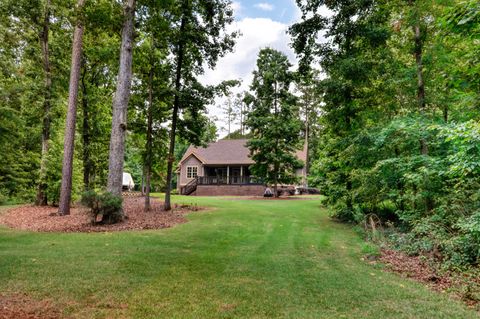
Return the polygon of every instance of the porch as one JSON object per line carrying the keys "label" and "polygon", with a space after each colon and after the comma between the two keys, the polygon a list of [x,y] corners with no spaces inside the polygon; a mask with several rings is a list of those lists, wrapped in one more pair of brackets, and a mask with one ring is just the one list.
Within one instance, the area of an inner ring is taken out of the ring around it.
{"label": "porch", "polygon": [[257,185],[262,184],[261,180],[253,176],[198,176],[196,181],[197,185]]}
{"label": "porch", "polygon": [[197,185],[239,185],[262,184],[258,179],[251,175],[248,166],[244,166],[240,165],[236,166],[204,166],[204,176],[197,176]]}
{"label": "porch", "polygon": [[231,195],[262,195],[264,188],[262,180],[251,175],[248,166],[239,166],[204,166],[203,170],[204,176],[197,176],[186,185],[180,189],[181,194],[186,195],[214,196]]}

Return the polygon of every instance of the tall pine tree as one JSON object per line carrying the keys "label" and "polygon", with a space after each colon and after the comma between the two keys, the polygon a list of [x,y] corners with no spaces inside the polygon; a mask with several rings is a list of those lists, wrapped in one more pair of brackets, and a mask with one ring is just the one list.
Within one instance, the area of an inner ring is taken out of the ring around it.
{"label": "tall pine tree", "polygon": [[171,210],[171,187],[173,167],[175,158],[175,141],[178,133],[184,134],[190,142],[197,143],[201,138],[202,131],[206,128],[201,125],[200,117],[206,106],[213,98],[217,92],[215,88],[203,86],[197,79],[198,75],[203,74],[205,65],[212,68],[217,64],[218,59],[232,50],[237,36],[236,32],[226,32],[226,27],[234,21],[231,2],[227,0],[213,0],[209,1],[189,0],[182,0],[175,3],[171,9],[172,14],[171,29],[171,36],[173,63],[175,71],[174,78],[174,99],[172,112],[168,159],[166,177],[165,210]]}
{"label": "tall pine tree", "polygon": [[301,125],[299,118],[299,112],[295,96],[289,91],[295,75],[290,71],[291,65],[286,56],[282,53],[273,49],[265,48],[260,51],[257,63],[257,69],[254,73],[254,78],[250,88],[253,93],[253,99],[252,108],[247,117],[246,125],[250,129],[252,138],[248,141],[247,145],[255,162],[250,168],[256,177],[262,178],[268,184],[274,185],[274,196],[278,196],[277,188],[279,184],[289,184],[296,181],[295,170],[302,166],[296,157],[295,152],[299,145]]}

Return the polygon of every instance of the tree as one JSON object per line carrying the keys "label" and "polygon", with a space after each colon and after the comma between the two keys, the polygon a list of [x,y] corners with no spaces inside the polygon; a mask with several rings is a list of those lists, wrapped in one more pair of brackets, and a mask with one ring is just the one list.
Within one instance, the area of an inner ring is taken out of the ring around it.
{"label": "tree", "polygon": [[[293,25],[289,31],[293,39],[293,47],[300,58],[300,73],[306,74],[310,71],[312,62],[318,61],[325,78],[317,84],[323,99],[322,133],[323,137],[322,145],[324,158],[322,158],[323,174],[329,178],[322,186],[324,192],[329,195],[330,204],[334,204],[337,216],[348,219],[352,218],[354,211],[352,190],[354,186],[352,182],[352,171],[356,168],[351,160],[342,156],[357,134],[357,130],[365,124],[363,115],[381,105],[388,111],[389,99],[383,98],[390,88],[382,77],[383,71],[392,63],[391,54],[386,48],[386,43],[390,36],[388,21],[390,12],[384,2],[362,1],[317,1],[313,3],[299,0],[297,2],[302,12],[302,21]],[[373,100],[368,91],[378,86],[383,86],[382,90],[376,90],[377,97]],[[322,15],[320,6],[326,6],[333,14],[332,16]],[[328,32],[327,38],[321,42],[320,32]]]}
{"label": "tree", "polygon": [[[478,164],[478,118],[478,42],[478,1],[319,1],[297,1],[303,14],[302,21],[292,27],[293,45],[300,58],[302,74],[306,74],[314,61],[321,65],[322,79],[313,80],[311,84],[319,89],[323,103],[318,123],[319,129],[317,155],[311,166],[311,182],[321,188],[334,212],[334,217],[351,222],[365,222],[374,213],[381,221],[395,224],[405,234],[399,234],[396,244],[415,253],[432,256],[446,265],[470,265],[479,263],[478,249],[479,237],[475,235],[478,218]],[[330,11],[329,16],[321,15],[320,6],[326,6]]]}
{"label": "tree", "polygon": [[[446,85],[450,94],[448,94],[450,98],[444,107],[444,117],[447,121],[449,117],[449,109],[454,112],[459,109],[451,106],[462,102],[461,113],[466,116],[463,118],[468,118],[477,113],[480,103],[480,65],[479,60],[480,52],[480,48],[475,41],[479,42],[480,36],[480,6],[478,1],[472,0],[456,3],[446,9],[444,15],[439,19],[442,27],[439,33],[439,43],[448,43],[448,49],[443,54],[445,63],[441,66],[437,72],[443,72],[448,81]],[[449,72],[444,72],[447,68]],[[472,100],[477,102],[470,103]],[[458,118],[457,114],[453,115]]]}
{"label": "tree", "polygon": [[2,44],[2,50],[0,50],[0,145],[0,178],[0,201],[3,202],[8,200],[25,199],[20,196],[22,189],[26,191],[22,194],[29,193],[29,181],[30,169],[27,158],[36,158],[34,152],[30,151],[24,146],[24,142],[29,132],[26,128],[27,119],[22,109],[22,93],[25,81],[18,80],[20,73],[19,71],[20,67],[18,62],[14,59],[18,53],[17,46],[21,41],[20,33],[16,32],[15,28],[10,18],[8,7],[4,8],[0,3],[0,40]]}
{"label": "tree", "polygon": [[295,96],[289,91],[294,77],[290,70],[291,65],[286,56],[280,52],[266,47],[260,51],[257,62],[257,69],[254,73],[254,78],[250,88],[254,97],[252,108],[248,115],[246,123],[251,132],[252,137],[247,143],[252,159],[256,162],[250,168],[256,177],[263,178],[266,183],[273,184],[275,197],[278,196],[277,188],[279,183],[289,184],[295,182],[295,169],[302,166],[296,157],[295,151],[298,150],[301,125]]}
{"label": "tree", "polygon": [[[419,112],[423,115],[425,114],[426,102],[426,98],[424,74],[424,42],[426,30],[425,23],[421,24],[424,17],[421,16],[419,1],[412,0],[408,0],[409,10],[411,15],[410,22],[412,28],[414,41],[414,53],[416,65],[417,83],[417,100]],[[421,154],[426,155],[428,154],[428,145],[426,139],[420,138],[420,146]]]}
{"label": "tree", "polygon": [[46,157],[48,153],[49,146],[51,121],[50,116],[52,88],[52,82],[50,58],[49,44],[50,14],[50,0],[46,0],[43,22],[41,31],[39,32],[39,36],[43,58],[44,80],[44,87],[43,116],[42,139],[42,147],[40,167],[40,174],[37,193],[36,204],[39,205],[47,205],[48,201],[46,191],[47,186],[45,182],[46,166]]}
{"label": "tree", "polygon": [[152,131],[153,127],[153,86],[154,68],[153,61],[151,61],[151,66],[149,72],[148,88],[149,94],[148,100],[147,123],[147,132],[145,170],[145,183],[146,187],[145,194],[145,205],[144,210],[149,212],[151,208],[150,201],[151,173],[152,168],[153,146],[152,147],[153,141]]}
{"label": "tree", "polygon": [[298,103],[300,107],[300,113],[303,123],[304,147],[306,151],[305,169],[305,173],[307,177],[306,181],[308,187],[308,178],[310,167],[311,156],[313,143],[319,139],[317,135],[319,130],[319,122],[321,103],[321,92],[318,87],[319,79],[319,71],[314,70],[303,75],[298,75],[298,77],[296,85],[299,96]]}
{"label": "tree", "polygon": [[227,132],[227,136],[230,135],[231,131],[231,127],[233,123],[234,123],[238,116],[235,103],[231,95],[228,95],[226,100],[223,105],[222,109],[224,117],[224,122],[227,126],[226,130]]}
{"label": "tree", "polygon": [[[15,140],[10,140],[10,144],[21,155],[12,157],[13,161],[8,164],[11,168],[21,166],[25,169],[24,173],[17,172],[19,184],[9,184],[10,194],[18,199],[31,201],[33,199],[38,205],[47,205],[48,195],[52,189],[47,181],[48,160],[51,136],[56,133],[62,123],[63,113],[61,102],[65,96],[67,71],[65,67],[69,55],[65,48],[70,47],[71,31],[69,21],[69,11],[65,9],[70,5],[70,1],[55,3],[45,0],[18,0],[6,0],[0,2],[0,36],[2,43],[2,53],[0,89],[0,104],[17,111],[24,128]],[[14,175],[2,175],[7,181],[13,179]],[[14,154],[4,155],[5,159]],[[4,161],[2,165],[8,165]]]}
{"label": "tree", "polygon": [[[201,128],[195,120],[205,108],[205,103],[213,99],[216,90],[212,87],[203,87],[195,77],[204,72],[204,64],[213,68],[220,57],[232,50],[237,32],[229,33],[225,31],[226,26],[233,22],[233,13],[230,1],[224,0],[201,1],[197,0],[181,0],[172,10],[176,15],[171,23],[171,40],[174,59],[173,63],[175,72],[174,77],[174,98],[172,112],[166,179],[165,210],[171,210],[171,186],[175,149],[175,141],[177,134],[177,126],[181,121],[184,125],[179,126],[184,128],[189,124],[196,132],[197,137],[201,136]],[[182,120],[178,115],[181,110],[187,121]]]}
{"label": "tree", "polygon": [[83,187],[85,191],[103,187],[107,184],[109,142],[111,130],[112,94],[115,88],[119,64],[119,47],[121,39],[122,23],[122,4],[118,2],[113,3],[109,0],[98,0],[94,3],[87,1],[84,12],[85,16],[85,32],[83,40],[83,50],[80,86],[80,98],[81,118],[79,127],[81,138],[81,158],[83,166]]}
{"label": "tree", "polygon": [[242,92],[244,93],[237,93],[234,100],[234,109],[237,115],[239,130],[240,135],[245,135],[245,116],[248,112],[248,105],[245,100],[245,96],[246,92]]}
{"label": "tree", "polygon": [[127,110],[130,94],[132,71],[133,37],[135,8],[135,0],[126,0],[124,4],[124,22],[122,32],[122,37],[120,55],[120,65],[118,75],[116,91],[114,96],[113,103],[112,128],[110,141],[109,160],[109,170],[107,188],[108,192],[120,197],[122,190],[122,182],[125,146],[125,134],[127,127]]}
{"label": "tree", "polygon": [[168,52],[168,22],[164,17],[164,13],[168,8],[168,4],[153,2],[140,6],[139,32],[140,42],[134,62],[136,66],[135,76],[137,80],[134,87],[132,123],[132,131],[144,138],[144,149],[142,153],[143,164],[142,175],[142,192],[145,196],[145,211],[151,210],[150,195],[154,171],[158,167],[164,168],[166,149],[166,130],[162,125],[167,119],[169,115],[168,105],[172,102],[169,78],[171,71],[167,58]]}
{"label": "tree", "polygon": [[76,110],[80,73],[82,50],[84,24],[83,22],[82,13],[85,0],[78,0],[77,7],[77,19],[73,38],[70,82],[67,115],[65,131],[64,150],[62,174],[62,180],[58,215],[68,215],[70,211],[70,206],[72,187],[72,181],[73,159],[76,125]]}

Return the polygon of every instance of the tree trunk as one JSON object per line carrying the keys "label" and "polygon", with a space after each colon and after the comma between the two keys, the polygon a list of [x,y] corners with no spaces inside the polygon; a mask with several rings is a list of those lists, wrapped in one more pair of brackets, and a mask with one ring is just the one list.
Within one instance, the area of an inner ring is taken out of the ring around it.
{"label": "tree trunk", "polygon": [[346,205],[348,210],[353,213],[353,209],[352,190],[352,183],[350,180],[349,176],[347,174],[346,178],[347,178],[346,184],[347,196],[346,201]]}
{"label": "tree trunk", "polygon": [[278,181],[277,177],[278,175],[279,167],[278,163],[275,163],[274,166],[274,197],[277,198],[279,197],[278,190]]}
{"label": "tree trunk", "polygon": [[44,83],[43,121],[42,132],[42,145],[41,154],[40,173],[36,199],[36,204],[39,205],[44,206],[48,204],[48,200],[46,192],[47,187],[46,178],[47,163],[46,159],[49,147],[50,133],[50,122],[51,94],[52,88],[51,69],[49,57],[49,37],[50,15],[50,0],[46,0],[46,4],[44,20],[42,31],[39,35],[40,44],[43,57],[43,68],[45,76]]}
{"label": "tree trunk", "polygon": [[[413,28],[414,37],[415,45],[414,52],[416,61],[417,71],[417,100],[419,111],[423,119],[425,115],[426,105],[424,76],[423,63],[423,43],[420,25],[420,20],[417,14],[415,26],[414,24]],[[428,145],[426,139],[422,137],[420,140],[420,151],[422,155],[428,155],[429,153]],[[427,195],[425,199],[425,207],[427,212],[433,210],[435,205],[434,201],[432,197]],[[410,4],[413,5],[413,0],[410,0]]]}
{"label": "tree trunk", "polygon": [[61,215],[68,215],[70,212],[70,208],[72,185],[73,157],[74,153],[75,134],[76,122],[76,108],[81,65],[83,34],[84,28],[81,16],[85,0],[78,0],[77,5],[77,9],[80,16],[77,20],[75,28],[72,49],[72,56],[69,89],[68,109],[67,114],[64,141],[64,150],[60,198],[58,214]]}
{"label": "tree trunk", "polygon": [[244,110],[243,107],[244,109],[243,101],[240,101],[240,130],[241,136],[243,139],[244,131],[243,114]]}
{"label": "tree trunk", "polygon": [[[421,31],[420,24],[418,16],[417,15],[415,25],[411,28],[413,29],[415,46],[414,47],[414,53],[416,62],[417,72],[417,101],[419,110],[421,115],[423,116],[425,112],[426,105],[425,92],[424,71],[423,64],[423,43]],[[422,155],[428,155],[428,145],[425,139],[421,137],[420,142],[420,150]],[[412,7],[414,6],[413,0],[408,1]],[[411,9],[415,10],[415,8]]]}
{"label": "tree trunk", "polygon": [[153,61],[151,61],[151,68],[149,74],[149,85],[148,83],[149,91],[148,112],[147,129],[146,155],[145,180],[146,187],[145,196],[145,204],[144,211],[151,211],[150,196],[151,170],[152,164],[152,157],[153,153],[152,146],[152,136],[153,114],[153,76],[154,74]]}
{"label": "tree trunk", "polygon": [[122,32],[122,37],[120,54],[119,71],[117,82],[115,95],[113,101],[112,127],[109,152],[109,169],[107,186],[107,190],[114,195],[121,196],[125,146],[125,135],[127,127],[127,110],[130,94],[132,71],[133,37],[135,8],[135,0],[125,0],[124,21]]}
{"label": "tree trunk", "polygon": [[230,98],[229,96],[228,103],[228,135],[230,139],[231,137],[230,138],[231,131],[232,114],[233,112]]}
{"label": "tree trunk", "polygon": [[144,196],[145,196],[145,187],[144,189],[145,181],[145,167],[143,167],[142,170],[141,188],[141,195]]}
{"label": "tree trunk", "polygon": [[424,111],[426,106],[425,95],[425,87],[423,69],[423,42],[421,36],[421,32],[420,27],[418,24],[413,27],[414,28],[415,42],[415,56],[417,68],[417,100],[419,108],[422,112]]}
{"label": "tree trunk", "polygon": [[308,188],[308,183],[309,163],[309,136],[310,132],[309,113],[309,109],[307,105],[306,107],[306,120],[305,139],[305,144],[304,148],[306,152],[305,165],[305,174],[304,178],[305,178],[304,182],[304,186]]}
{"label": "tree trunk", "polygon": [[90,117],[88,105],[88,94],[87,87],[85,82],[85,78],[87,70],[85,68],[81,79],[82,93],[82,112],[83,116],[82,135],[82,143],[83,147],[82,151],[83,169],[83,176],[84,190],[87,191],[90,189],[92,169],[92,162],[90,156],[90,148],[89,150],[91,140],[90,125]]}
{"label": "tree trunk", "polygon": [[181,38],[178,46],[177,61],[176,70],[175,89],[175,93],[173,110],[172,115],[172,124],[170,132],[170,138],[168,158],[167,168],[166,185],[166,189],[164,207],[165,210],[171,210],[171,186],[172,174],[174,158],[175,140],[176,134],[176,128],[178,117],[178,113],[180,105],[180,101],[179,96],[181,88],[181,78],[182,68],[184,56],[184,44],[185,46],[183,35],[185,31],[186,23],[186,18],[185,13],[182,18],[180,29],[180,34]]}
{"label": "tree trunk", "polygon": [[443,119],[445,123],[448,123],[448,111],[449,113],[448,105],[446,104],[443,109]]}
{"label": "tree trunk", "polygon": [[[416,33],[416,44],[417,42],[417,37],[420,45],[416,45],[415,55],[416,57],[417,69],[418,87],[417,100],[419,107],[420,112],[423,118],[425,111],[425,89],[423,77],[423,63],[422,52],[421,39],[419,39],[420,33],[419,27],[417,26],[415,27]],[[429,151],[427,142],[425,138],[421,138],[420,143],[421,155],[428,155]]]}

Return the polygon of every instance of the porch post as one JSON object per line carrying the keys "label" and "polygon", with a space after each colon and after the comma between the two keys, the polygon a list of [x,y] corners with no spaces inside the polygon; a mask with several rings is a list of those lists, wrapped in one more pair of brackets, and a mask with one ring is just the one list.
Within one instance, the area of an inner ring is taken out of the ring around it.
{"label": "porch post", "polygon": [[227,166],[227,184],[230,184],[229,177],[229,166]]}
{"label": "porch post", "polygon": [[243,173],[243,166],[240,166],[240,180],[242,184],[244,184]]}

